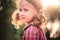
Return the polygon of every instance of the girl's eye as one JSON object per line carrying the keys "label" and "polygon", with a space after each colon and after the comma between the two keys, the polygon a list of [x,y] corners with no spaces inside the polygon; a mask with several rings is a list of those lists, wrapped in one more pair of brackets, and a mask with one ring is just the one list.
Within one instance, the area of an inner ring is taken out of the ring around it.
{"label": "girl's eye", "polygon": [[28,11],[28,9],[22,9],[24,10],[20,9],[20,11]]}
{"label": "girl's eye", "polygon": [[28,11],[28,9],[24,9],[24,11]]}
{"label": "girl's eye", "polygon": [[22,11],[22,9],[19,10]]}

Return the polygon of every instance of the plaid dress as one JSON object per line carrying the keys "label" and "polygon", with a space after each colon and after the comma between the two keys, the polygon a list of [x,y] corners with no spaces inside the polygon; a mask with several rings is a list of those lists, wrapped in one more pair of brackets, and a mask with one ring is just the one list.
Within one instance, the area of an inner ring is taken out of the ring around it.
{"label": "plaid dress", "polygon": [[29,24],[28,26],[24,28],[24,32],[22,38],[22,40],[47,40],[45,34],[44,34],[42,29],[40,27],[32,26],[32,24]]}

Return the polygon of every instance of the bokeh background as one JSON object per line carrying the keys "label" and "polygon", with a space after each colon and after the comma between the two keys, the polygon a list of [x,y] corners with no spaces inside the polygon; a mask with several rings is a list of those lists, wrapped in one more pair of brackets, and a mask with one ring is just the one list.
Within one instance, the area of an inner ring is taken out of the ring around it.
{"label": "bokeh background", "polygon": [[[43,8],[43,14],[46,18],[47,19],[46,24],[42,25],[42,27],[44,31],[46,34],[47,40],[60,40],[60,0],[42,0]],[[16,13],[18,9],[18,6],[19,0],[0,0],[0,40],[19,40],[19,36],[17,39],[17,33],[16,35],[17,29],[15,29],[13,25],[11,23],[12,18],[11,20],[11,18],[13,13]]]}

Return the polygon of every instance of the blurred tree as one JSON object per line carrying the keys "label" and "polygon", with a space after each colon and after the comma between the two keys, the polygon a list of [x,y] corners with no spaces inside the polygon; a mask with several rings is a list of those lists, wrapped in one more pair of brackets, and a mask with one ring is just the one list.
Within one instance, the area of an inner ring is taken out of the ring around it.
{"label": "blurred tree", "polygon": [[[14,33],[15,33],[14,29],[11,24],[10,22],[11,20],[11,15],[15,9],[16,9],[15,4],[12,0],[0,0],[0,40],[13,40],[14,39],[15,40]],[[16,29],[15,28],[15,30],[16,30]]]}
{"label": "blurred tree", "polygon": [[[53,23],[55,22],[56,19],[59,21],[60,21],[60,5],[57,6],[48,6],[47,9],[45,10],[45,14],[47,17],[48,18],[47,22],[51,21]],[[60,40],[60,33],[59,33],[60,31],[56,33],[59,35],[58,37],[55,38],[50,38],[50,33],[48,29],[46,35],[48,40]],[[59,24],[60,25],[60,24]],[[52,27],[53,27],[53,26]],[[60,26],[59,26],[60,27]],[[55,35],[54,36],[55,36]]]}

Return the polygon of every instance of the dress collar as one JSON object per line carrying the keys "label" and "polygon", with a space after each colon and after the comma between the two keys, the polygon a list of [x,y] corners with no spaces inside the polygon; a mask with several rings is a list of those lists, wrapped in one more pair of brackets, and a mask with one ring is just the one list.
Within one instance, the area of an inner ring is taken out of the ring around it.
{"label": "dress collar", "polygon": [[32,25],[32,22],[30,23],[26,26],[22,29],[25,30]]}

